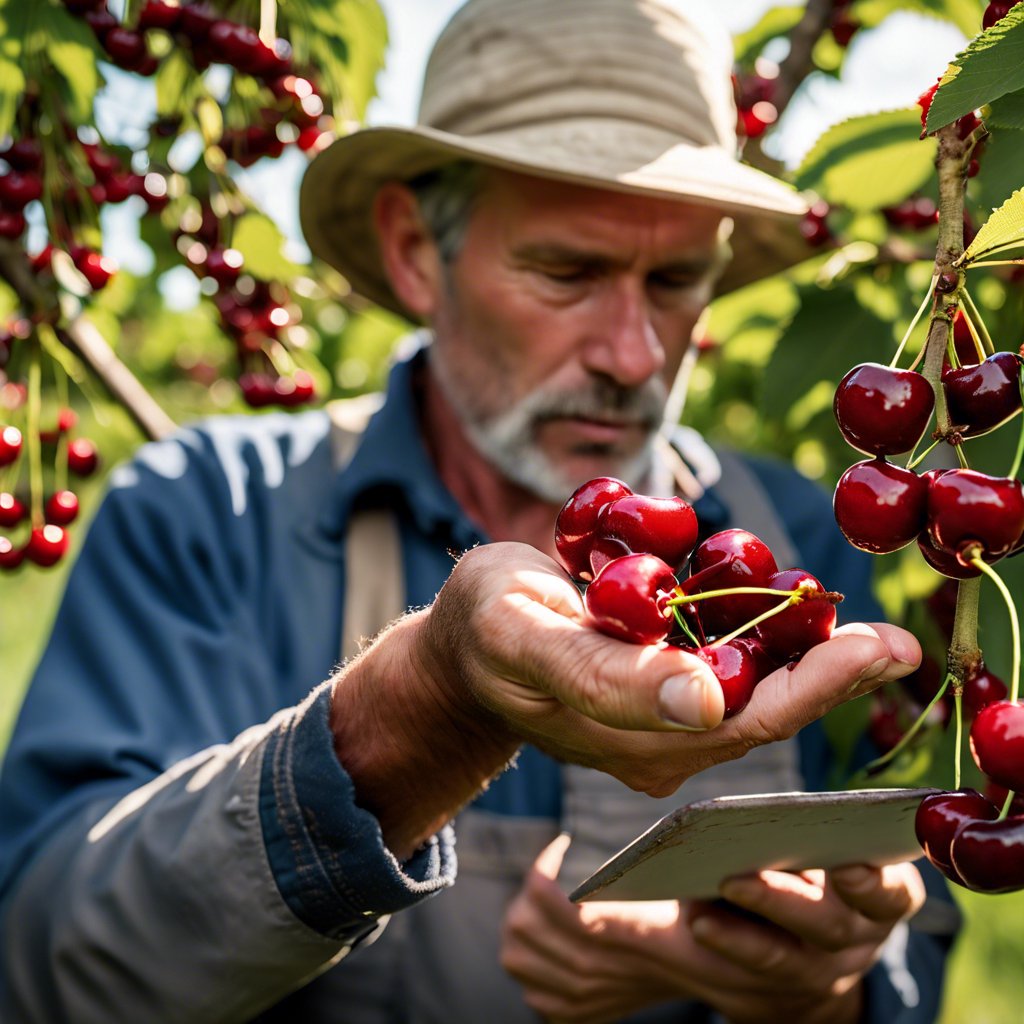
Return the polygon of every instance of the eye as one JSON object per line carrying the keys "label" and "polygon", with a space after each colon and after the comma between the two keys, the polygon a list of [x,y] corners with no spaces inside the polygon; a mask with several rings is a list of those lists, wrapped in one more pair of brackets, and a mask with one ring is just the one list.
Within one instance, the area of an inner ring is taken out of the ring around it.
{"label": "eye", "polygon": [[666,290],[678,291],[691,289],[702,283],[705,275],[694,271],[678,272],[666,272],[653,272],[648,279],[649,284],[653,287]]}
{"label": "eye", "polygon": [[594,278],[594,271],[589,267],[568,265],[567,266],[545,267],[540,270],[544,277],[551,281],[562,284],[579,284]]}

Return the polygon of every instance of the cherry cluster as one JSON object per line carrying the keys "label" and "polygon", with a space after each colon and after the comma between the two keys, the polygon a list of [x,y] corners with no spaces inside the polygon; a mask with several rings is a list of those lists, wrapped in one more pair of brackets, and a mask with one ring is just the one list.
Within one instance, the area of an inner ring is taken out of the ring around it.
{"label": "cherry cluster", "polygon": [[736,528],[715,533],[698,545],[698,520],[692,506],[682,499],[636,494],[620,480],[601,476],[580,486],[565,503],[555,522],[555,545],[563,565],[573,578],[585,585],[584,603],[592,625],[603,633],[631,643],[650,644],[665,641],[695,654],[709,665],[723,688],[726,718],[745,707],[759,681],[778,668],[799,659],[808,649],[832,636],[840,595],[828,592],[814,576],[798,567],[780,572],[770,548],[752,533]]}

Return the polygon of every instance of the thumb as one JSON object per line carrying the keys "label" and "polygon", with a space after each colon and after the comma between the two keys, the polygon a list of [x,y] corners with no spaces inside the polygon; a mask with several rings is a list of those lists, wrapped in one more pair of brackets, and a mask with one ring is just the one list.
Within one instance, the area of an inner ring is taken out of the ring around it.
{"label": "thumb", "polygon": [[566,852],[571,844],[571,835],[563,832],[558,836],[540,852],[534,863],[532,870],[546,880],[556,881]]}

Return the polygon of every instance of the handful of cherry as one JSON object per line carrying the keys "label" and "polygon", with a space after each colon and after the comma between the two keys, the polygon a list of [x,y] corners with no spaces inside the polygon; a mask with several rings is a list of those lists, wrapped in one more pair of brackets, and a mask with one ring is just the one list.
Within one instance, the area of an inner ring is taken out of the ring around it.
{"label": "handful of cherry", "polygon": [[799,568],[780,571],[766,543],[743,529],[730,529],[714,534],[698,545],[698,520],[692,506],[682,499],[636,494],[620,480],[602,476],[580,486],[565,503],[556,520],[555,541],[558,554],[571,577],[585,584],[584,603],[593,626],[608,635],[637,644],[667,643],[689,651],[708,663],[723,688],[726,718],[745,707],[759,681],[776,669],[801,657],[807,650],[830,637],[836,621],[835,605],[842,595],[828,592],[814,576]]}

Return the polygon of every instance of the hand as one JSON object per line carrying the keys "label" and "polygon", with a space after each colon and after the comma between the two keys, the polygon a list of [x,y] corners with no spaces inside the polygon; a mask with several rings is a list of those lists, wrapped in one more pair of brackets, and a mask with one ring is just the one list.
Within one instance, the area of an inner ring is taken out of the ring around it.
{"label": "hand", "polygon": [[542,852],[506,915],[501,956],[504,968],[522,984],[525,1003],[550,1021],[576,1021],[600,1024],[667,1000],[695,999],[710,1005],[734,1024],[773,1024],[783,1018],[790,1024],[851,1024],[860,1017],[860,979],[877,959],[882,945],[896,923],[917,911],[924,899],[924,886],[914,866],[902,864],[880,869],[856,867],[794,875],[774,871],[730,881],[724,888],[737,904],[766,918],[758,924],[712,904],[694,903],[683,910],[677,901],[571,904],[554,881],[569,840],[563,835]]}

